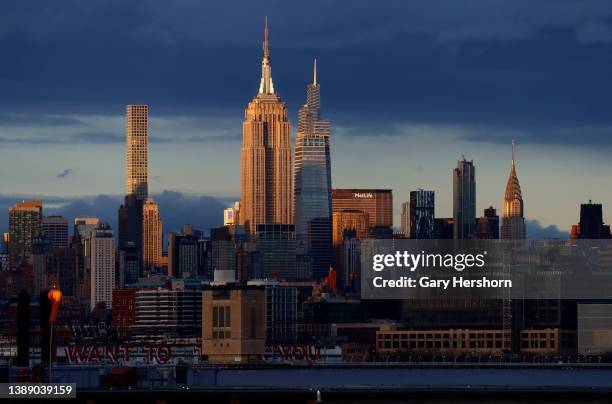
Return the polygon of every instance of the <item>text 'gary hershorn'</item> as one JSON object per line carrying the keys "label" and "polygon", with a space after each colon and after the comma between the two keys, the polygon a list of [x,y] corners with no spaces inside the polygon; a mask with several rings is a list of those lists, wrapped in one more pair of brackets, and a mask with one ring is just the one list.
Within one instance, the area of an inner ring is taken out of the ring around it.
{"label": "text 'gary hershorn'", "polygon": [[[372,261],[372,270],[378,272],[389,270],[401,270],[414,272],[420,269],[452,269],[458,272],[466,270],[482,270],[486,264],[487,251],[477,254],[446,254],[421,252],[416,254],[405,251],[396,251],[395,254],[374,254]],[[375,276],[372,280],[374,288],[437,288],[445,290],[452,288],[512,288],[512,279],[490,279],[485,276],[476,279],[459,276],[454,276],[440,279],[427,276],[414,277],[410,276],[400,276],[393,279],[386,279],[381,276]]]}

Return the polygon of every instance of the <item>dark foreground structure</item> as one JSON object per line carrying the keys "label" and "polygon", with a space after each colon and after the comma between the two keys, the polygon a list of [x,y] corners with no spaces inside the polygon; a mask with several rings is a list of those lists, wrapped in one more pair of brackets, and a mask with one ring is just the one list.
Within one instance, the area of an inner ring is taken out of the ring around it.
{"label": "dark foreground structure", "polygon": [[[503,365],[487,364],[459,365],[443,364],[420,366],[374,364],[367,366],[332,366],[298,367],[269,366],[265,367],[135,367],[133,374],[138,376],[127,383],[107,376],[113,370],[96,367],[72,366],[53,368],[53,383],[77,383],[77,402],[98,403],[136,401],[140,403],[189,403],[193,402],[222,403],[302,403],[329,402],[373,403],[378,402],[420,402],[443,403],[453,401],[477,402],[482,399],[508,403],[523,402],[528,398],[533,402],[603,402],[612,397],[612,366],[593,364]],[[5,369],[3,381],[15,382],[18,368]]]}

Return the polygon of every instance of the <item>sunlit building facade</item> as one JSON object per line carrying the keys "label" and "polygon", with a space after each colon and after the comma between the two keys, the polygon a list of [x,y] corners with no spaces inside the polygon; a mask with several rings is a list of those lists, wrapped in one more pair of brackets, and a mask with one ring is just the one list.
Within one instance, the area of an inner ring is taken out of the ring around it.
{"label": "sunlit building facade", "polygon": [[503,213],[501,229],[501,239],[525,239],[526,235],[524,219],[524,207],[520,185],[516,172],[514,146],[514,140],[512,146],[512,154],[511,167],[504,197],[503,208]]}
{"label": "sunlit building facade", "polygon": [[241,153],[241,203],[240,224],[245,224],[253,235],[258,224],[278,223],[288,224],[293,222],[292,156],[291,139],[291,128],[285,105],[276,93],[272,82],[268,38],[268,29],[266,20],[263,46],[262,75],[258,93],[245,110],[245,116],[243,124],[243,143]]}
{"label": "sunlit building facade", "polygon": [[148,198],[143,206],[143,263],[145,269],[161,268],[162,248],[163,226],[158,206],[151,198]]}
{"label": "sunlit building facade", "polygon": [[37,199],[35,200],[25,200],[10,207],[9,210],[9,262],[11,267],[14,268],[20,264],[26,262],[31,263],[32,253],[33,239],[42,236],[43,232],[42,219],[43,221],[43,204],[42,200]]}

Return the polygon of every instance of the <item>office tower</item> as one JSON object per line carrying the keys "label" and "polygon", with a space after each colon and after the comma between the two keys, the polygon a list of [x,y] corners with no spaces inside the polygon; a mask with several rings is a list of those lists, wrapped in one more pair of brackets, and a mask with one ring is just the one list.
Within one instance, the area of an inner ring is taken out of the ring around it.
{"label": "office tower", "polygon": [[202,355],[206,355],[211,363],[244,363],[261,361],[261,356],[265,351],[266,329],[266,300],[265,287],[256,285],[227,284],[207,287],[203,290],[202,303]]}
{"label": "office tower", "polygon": [[140,342],[174,343],[176,339],[200,338],[202,330],[202,290],[183,290],[154,289],[152,290],[136,290],[135,295],[135,314],[134,323],[130,329],[131,341]]}
{"label": "office tower", "polygon": [[475,231],[476,217],[476,193],[475,170],[473,161],[467,161],[464,156],[463,159],[457,161],[457,166],[453,171],[453,208],[454,228],[453,239],[468,239],[473,237]]}
{"label": "office tower", "polygon": [[256,239],[256,247],[261,255],[261,268],[263,277],[288,280],[294,280],[297,278],[296,267],[296,251],[295,226],[292,224],[261,224],[257,226]]}
{"label": "office tower", "polygon": [[148,105],[127,105],[126,110],[126,195],[135,195],[138,200],[146,200],[148,193]]}
{"label": "office tower", "polygon": [[125,287],[128,285],[138,282],[140,275],[140,262],[136,246],[132,243],[128,243],[119,253],[119,287]]}
{"label": "office tower", "polygon": [[403,202],[402,205],[401,218],[400,231],[404,237],[409,238],[411,237],[410,228],[410,203],[409,201],[407,202]]}
{"label": "office tower", "polygon": [[572,225],[572,239],[607,239],[611,238],[610,230],[610,226],[604,224],[603,220],[602,205],[593,203],[590,199],[587,204],[581,204],[580,209],[580,221],[578,225]]}
{"label": "office tower", "polygon": [[43,205],[42,200],[25,200],[20,203],[17,203],[9,208],[9,261],[11,268],[15,268],[22,263],[26,262],[30,262],[32,251],[32,242],[35,237],[39,237],[43,235],[42,219],[42,213]]}
{"label": "office tower", "polygon": [[333,213],[333,236],[332,241],[335,248],[340,247],[343,243],[344,237],[344,233],[349,230],[355,230],[357,239],[363,239],[367,237],[370,220],[369,213],[358,210],[345,210],[343,211]]}
{"label": "office tower", "polygon": [[313,82],[307,85],[307,100],[299,112],[294,164],[294,189],[296,237],[309,253],[312,259],[312,268],[314,276],[318,278],[324,276],[332,262],[331,221],[331,170],[330,147],[330,122],[320,118],[320,86],[317,80],[317,67],[315,59],[314,66]]}
{"label": "office tower", "polygon": [[158,206],[151,198],[148,198],[143,206],[143,264],[145,269],[161,268],[163,228]]}
{"label": "office tower", "polygon": [[68,221],[65,217],[59,216],[43,216],[43,231],[44,237],[48,239],[51,243],[54,248],[68,248]]}
{"label": "office tower", "polygon": [[247,282],[248,286],[262,286],[265,288],[266,300],[266,346],[273,346],[279,344],[292,344],[297,342],[297,319],[298,289],[294,286],[286,286],[274,280],[255,280]]}
{"label": "office tower", "polygon": [[484,210],[484,216],[480,217],[478,220],[476,228],[476,239],[499,239],[499,218],[494,207],[490,207]]}
{"label": "office tower", "polygon": [[74,234],[76,237],[77,233],[81,238],[90,239],[92,230],[96,229],[100,222],[99,218],[91,216],[85,216],[81,217],[75,217],[74,222]]}
{"label": "office tower", "polygon": [[511,167],[506,187],[504,199],[503,212],[501,231],[501,239],[525,239],[526,235],[524,219],[524,208],[520,185],[516,172],[515,163],[514,140],[512,143],[512,154]]}
{"label": "office tower", "polygon": [[434,236],[434,224],[435,196],[434,191],[427,191],[420,189],[419,190],[410,192],[410,232],[411,238],[418,239],[432,239]]}
{"label": "office tower", "polygon": [[392,190],[388,189],[332,189],[332,209],[333,213],[348,210],[359,210],[368,213],[369,217],[369,227],[393,227],[393,201]]}
{"label": "office tower", "polygon": [[168,245],[168,275],[177,278],[187,278],[197,276],[200,268],[200,245],[198,237],[190,234],[184,234],[178,235],[172,231],[169,236]]}
{"label": "office tower", "polygon": [[225,226],[211,229],[211,250],[210,259],[211,269],[215,280],[219,281],[223,279],[227,281],[236,281],[236,253],[237,245],[230,226]]}
{"label": "office tower", "polygon": [[93,310],[98,303],[104,303],[108,309],[112,308],[112,292],[115,286],[115,240],[113,232],[108,225],[102,224],[91,233],[91,255],[90,259],[91,281],[91,290],[90,309]]}
{"label": "office tower", "polygon": [[241,153],[241,203],[240,224],[245,224],[251,234],[255,233],[257,224],[276,223],[293,223],[293,217],[291,129],[285,105],[276,93],[272,82],[268,38],[267,18],[266,21],[263,46],[262,75],[258,93],[245,110],[245,116],[243,124],[243,143]]}

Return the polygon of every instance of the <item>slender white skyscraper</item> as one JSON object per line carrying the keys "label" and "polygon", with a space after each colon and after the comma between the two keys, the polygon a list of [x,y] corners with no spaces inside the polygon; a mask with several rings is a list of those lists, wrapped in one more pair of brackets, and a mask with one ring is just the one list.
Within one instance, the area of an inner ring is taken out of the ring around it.
{"label": "slender white skyscraper", "polygon": [[320,119],[320,86],[317,80],[317,64],[314,60],[313,82],[307,85],[307,101],[299,111],[298,124],[294,163],[294,204],[296,236],[308,250],[312,258],[313,273],[315,277],[326,276],[333,258],[332,244],[331,199],[330,121]]}

